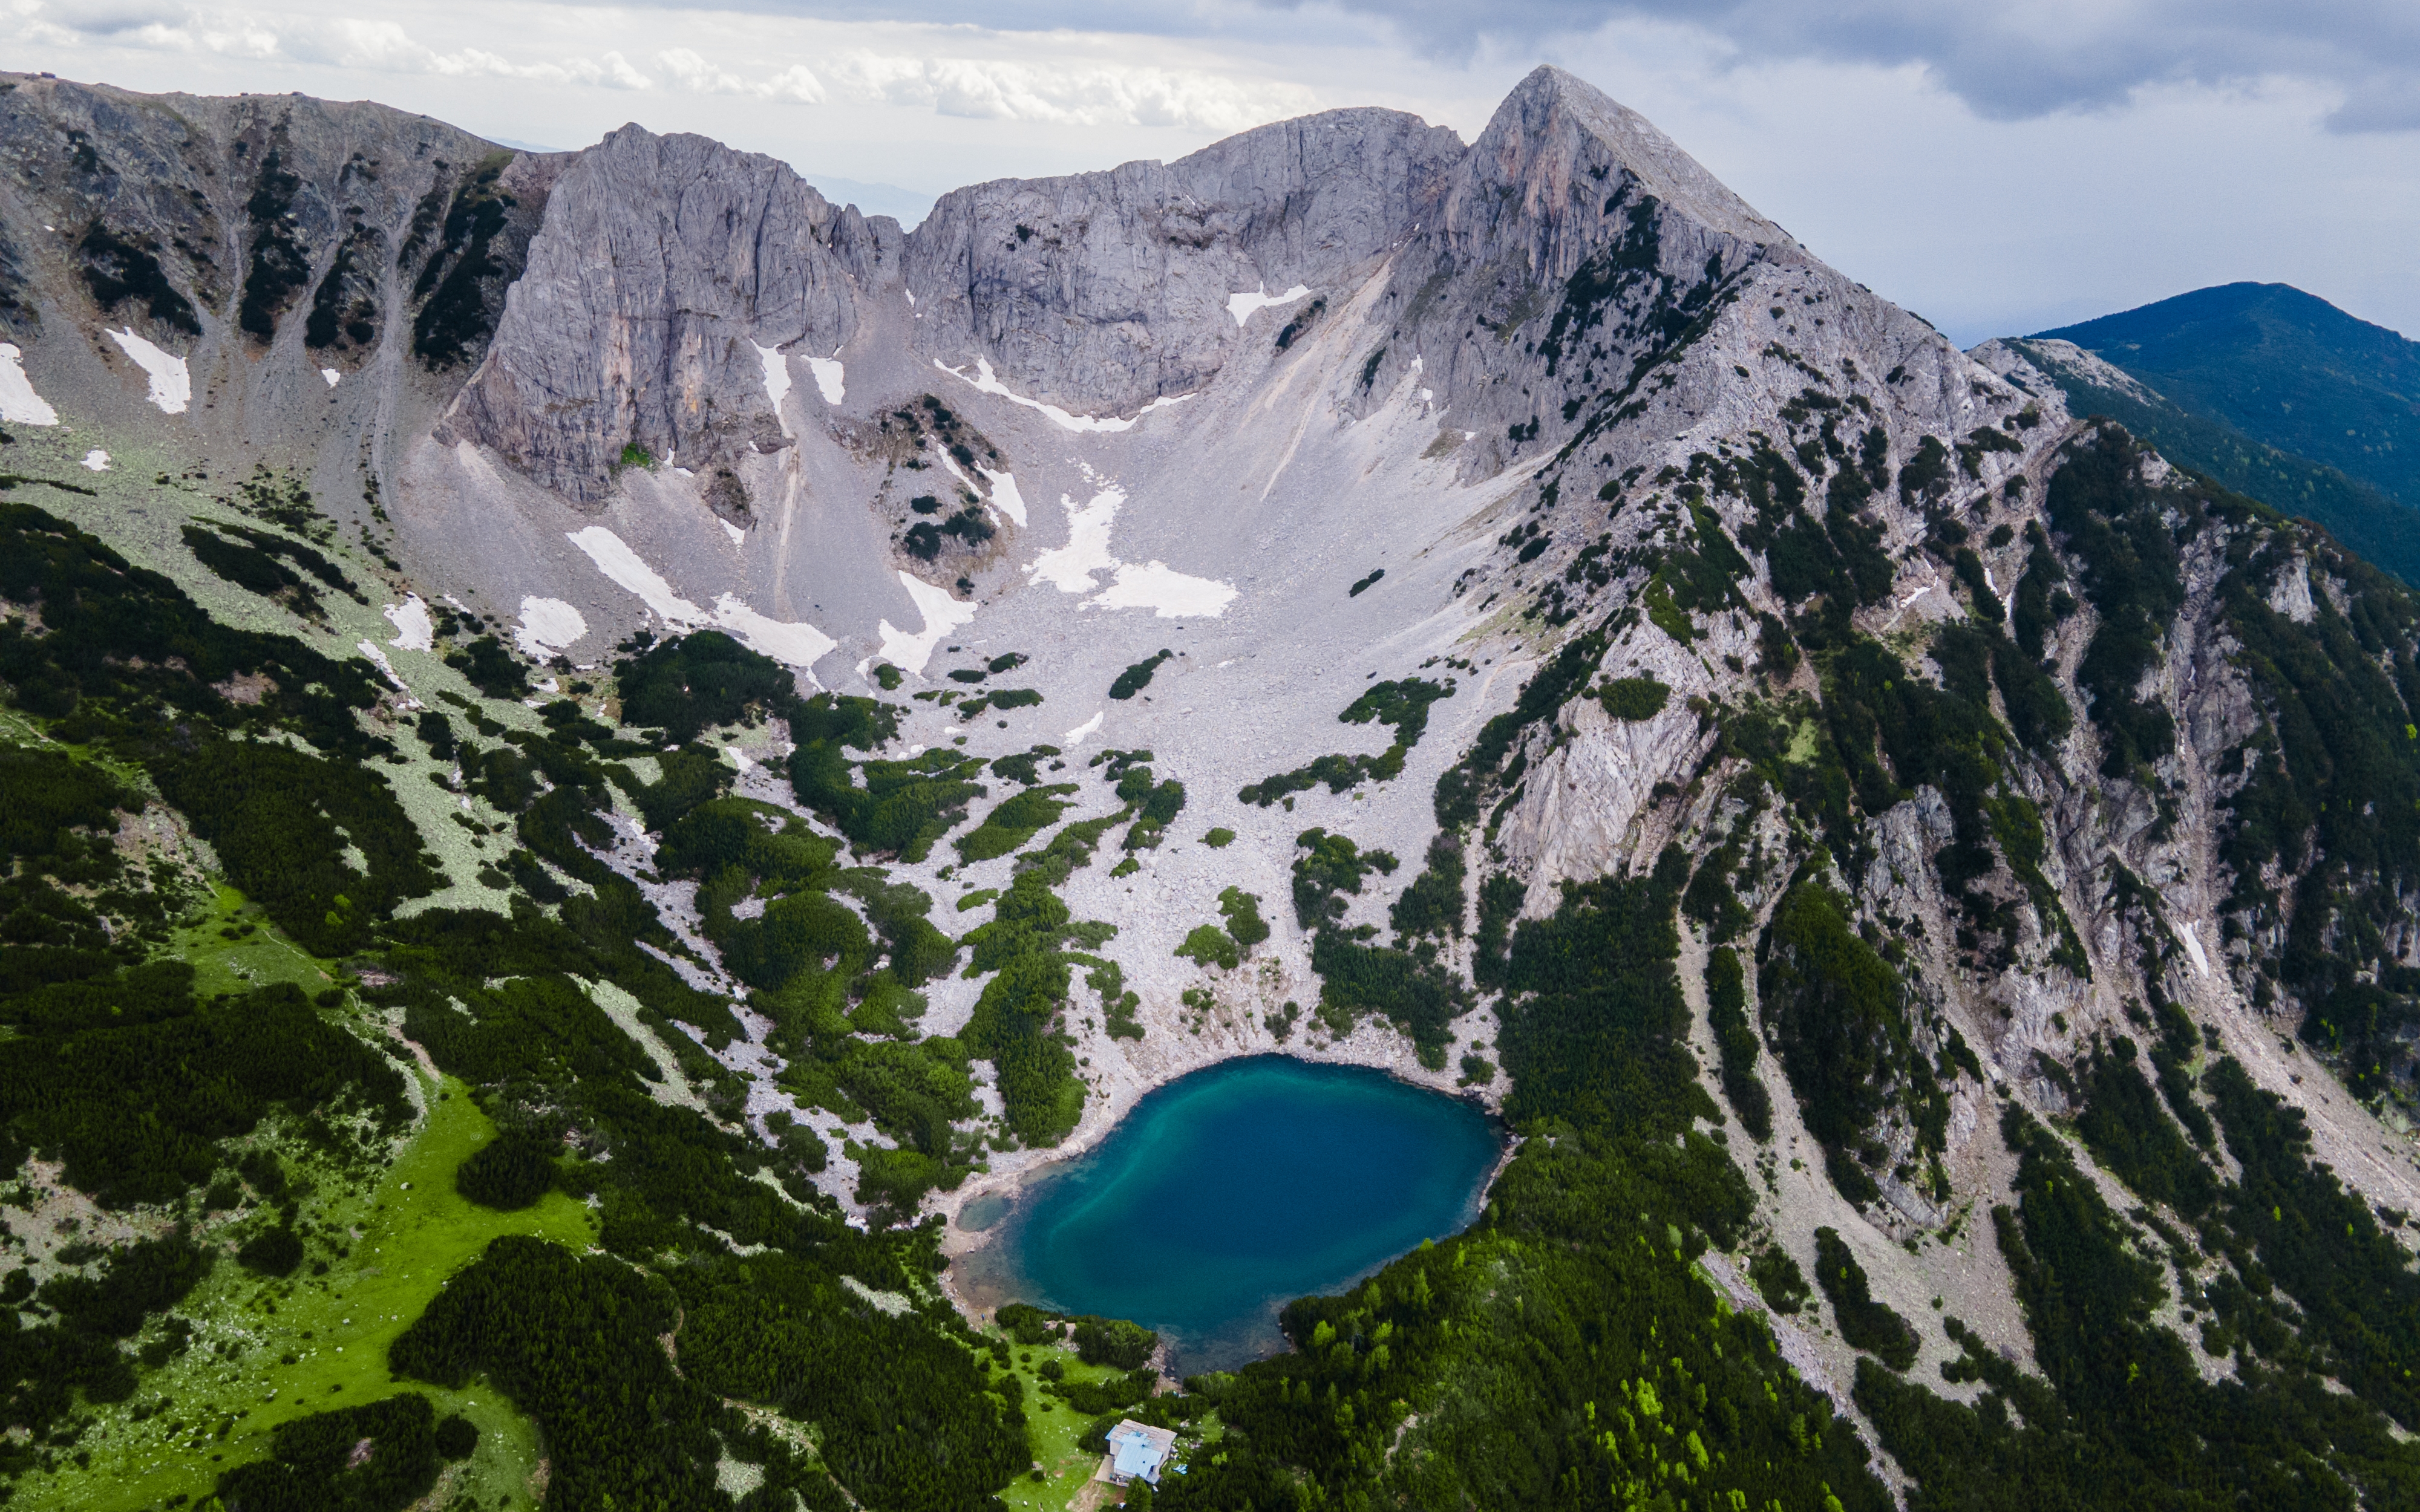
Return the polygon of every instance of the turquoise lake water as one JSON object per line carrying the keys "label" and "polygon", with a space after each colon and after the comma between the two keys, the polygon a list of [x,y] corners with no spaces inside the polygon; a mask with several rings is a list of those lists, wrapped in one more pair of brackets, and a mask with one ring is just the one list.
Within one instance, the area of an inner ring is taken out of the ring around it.
{"label": "turquoise lake water", "polygon": [[1422,1242],[1467,1227],[1502,1145],[1496,1125],[1476,1106],[1363,1069],[1318,1066],[1274,1055],[1233,1061],[1187,1076],[1149,1094],[1100,1146],[1030,1187],[1013,1209],[966,1214],[961,1222],[1006,1224],[995,1244],[969,1258],[972,1289],[1066,1311],[1131,1319],[1169,1335],[1179,1373],[1228,1367],[1283,1348],[1277,1310],[1296,1296],[1336,1290]]}

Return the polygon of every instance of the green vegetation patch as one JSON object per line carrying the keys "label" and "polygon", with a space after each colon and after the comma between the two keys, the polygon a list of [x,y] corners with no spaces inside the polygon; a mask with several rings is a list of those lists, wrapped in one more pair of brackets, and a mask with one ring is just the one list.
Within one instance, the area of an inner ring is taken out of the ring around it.
{"label": "green vegetation patch", "polygon": [[1396,739],[1379,756],[1330,754],[1306,765],[1245,787],[1238,792],[1238,800],[1265,808],[1291,795],[1326,782],[1330,792],[1341,795],[1367,780],[1389,780],[1401,774],[1407,755],[1424,734],[1430,705],[1453,694],[1453,683],[1438,684],[1417,678],[1377,683],[1359,695],[1339,717],[1342,722],[1357,724],[1377,722],[1396,730]]}
{"label": "green vegetation patch", "polygon": [[1130,700],[1150,685],[1159,665],[1173,657],[1172,650],[1163,649],[1156,655],[1129,666],[1114,679],[1109,690],[1109,696],[1114,700]]}
{"label": "green vegetation patch", "polygon": [[1896,970],[1851,928],[1844,898],[1810,880],[1794,885],[1778,903],[1761,943],[1759,995],[1778,1055],[1801,1105],[1808,1131],[1824,1149],[1827,1171],[1837,1188],[1856,1203],[1876,1200],[1881,1193],[1869,1172],[1886,1157],[1877,1134],[1902,1107],[1915,1124],[1917,1150],[1937,1153],[1944,1146],[1949,1104],[1931,1059],[1917,1047],[1909,990]]}
{"label": "green vegetation patch", "polygon": [[1597,687],[1595,695],[1610,717],[1618,720],[1636,722],[1650,719],[1661,712],[1669,697],[1670,687],[1652,677],[1641,676],[1607,680]]}
{"label": "green vegetation patch", "polygon": [[1824,1227],[1816,1229],[1817,1279],[1831,1301],[1842,1339],[1854,1348],[1874,1354],[1893,1370],[1904,1372],[1916,1360],[1919,1342],[1913,1327],[1891,1307],[1871,1298],[1868,1275],[1835,1228]]}
{"label": "green vegetation patch", "polygon": [[1005,856],[1025,846],[1040,830],[1055,823],[1073,803],[1071,795],[1079,791],[1078,783],[1067,783],[1028,788],[994,807],[978,826],[954,842],[964,861],[972,863]]}
{"label": "green vegetation patch", "polygon": [[662,729],[666,742],[685,745],[709,727],[753,721],[753,717],[783,712],[796,696],[796,681],[789,670],[718,631],[707,630],[644,646],[639,655],[617,663],[613,676],[625,725]]}

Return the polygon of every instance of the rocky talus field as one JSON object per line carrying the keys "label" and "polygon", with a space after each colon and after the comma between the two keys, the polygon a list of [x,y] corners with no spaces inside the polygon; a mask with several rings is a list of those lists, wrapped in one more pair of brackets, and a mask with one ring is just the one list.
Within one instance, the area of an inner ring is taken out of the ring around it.
{"label": "rocky talus field", "polygon": [[[830,203],[780,162],[630,125],[580,153],[526,154],[376,104],[154,95],[0,73],[0,1499],[39,1508],[1091,1508],[1103,1438],[1122,1417],[1176,1430],[1163,1508],[1648,1507],[1701,1512],[2419,1506],[2420,600],[2316,527],[2178,465],[2067,393],[2159,397],[2077,347],[1996,341],[1968,351],[1820,261],[1630,110],[1544,68],[1470,141],[1396,112],[1349,109],[1260,128],[1180,161],[956,190],[914,230]],[[1132,1320],[961,1308],[952,1258],[987,1241],[961,1211],[1097,1140],[1152,1087],[1230,1057],[1271,1053],[1373,1066],[1497,1111],[1516,1139],[1475,1226],[1284,1313],[1285,1354],[1180,1382]]]}

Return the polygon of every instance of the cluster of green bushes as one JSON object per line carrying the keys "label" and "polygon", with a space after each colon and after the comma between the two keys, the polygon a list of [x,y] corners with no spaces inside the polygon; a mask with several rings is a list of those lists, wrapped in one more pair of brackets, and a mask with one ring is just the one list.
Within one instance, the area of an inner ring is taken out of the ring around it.
{"label": "cluster of green bushes", "polygon": [[288,214],[301,178],[282,165],[280,153],[273,147],[263,156],[244,208],[253,227],[238,324],[254,342],[266,346],[274,332],[276,319],[308,278],[311,255],[297,238],[298,224]]}
{"label": "cluster of green bushes", "polygon": [[413,322],[412,351],[433,371],[474,362],[483,350],[500,310],[491,306],[490,291],[513,271],[511,261],[496,255],[496,239],[506,230],[507,213],[518,202],[498,184],[512,154],[500,150],[483,157],[455,186],[441,226],[434,224],[433,203],[444,192],[442,178],[423,204],[399,263],[409,263],[417,243],[433,228],[439,237],[414,282],[413,299],[424,301]]}
{"label": "cluster of green bushes", "polygon": [[1359,724],[1376,721],[1397,732],[1388,749],[1376,756],[1329,754],[1301,767],[1248,785],[1238,792],[1238,800],[1265,808],[1287,796],[1325,782],[1331,793],[1342,794],[1367,780],[1388,780],[1400,775],[1406,757],[1424,733],[1430,704],[1451,696],[1454,685],[1410,678],[1377,683],[1358,696],[1339,717],[1342,722]]}
{"label": "cluster of green bushes", "polygon": [[0,1001],[0,1020],[16,1031],[0,1044],[0,1159],[13,1166],[30,1149],[64,1163],[63,1180],[108,1207],[173,1202],[207,1182],[226,1157],[225,1141],[248,1134],[273,1110],[333,1117],[355,1110],[390,1132],[408,1119],[402,1075],[389,1060],[325,1020],[297,987],[281,984],[204,1001],[192,995],[193,967],[180,962],[162,961],[84,980],[46,985]]}
{"label": "cluster of green bushes", "polygon": [[[151,764],[164,796],[189,817],[198,834],[212,843],[230,879],[261,905],[280,927],[317,955],[335,957],[367,944],[374,924],[402,901],[434,892],[444,879],[381,775],[353,761],[307,754],[284,744],[262,740],[203,739]],[[349,847],[363,856],[367,871],[355,870],[345,858]]]}
{"label": "cluster of green bushes", "polygon": [[[2004,1113],[2003,1137],[2021,1158],[2014,1184],[2020,1206],[1994,1209],[1993,1225],[2030,1331],[2040,1377],[2024,1374],[1954,1317],[1945,1326],[1964,1352],[1942,1367],[1947,1380],[1985,1383],[1974,1406],[1948,1400],[1861,1360],[1854,1393],[1889,1450],[1937,1507],[2135,1507],[2149,1500],[2190,1509],[2260,1504],[2309,1509],[2404,1502],[2420,1487],[2420,1451],[2392,1433],[2381,1406],[2409,1423],[2410,1389],[2399,1374],[2409,1343],[2392,1334],[2366,1334],[2357,1352],[2310,1349],[2263,1299],[2292,1255],[2331,1255],[2327,1289],[2290,1290],[2373,1329],[2411,1311],[2410,1259],[2296,1143],[2259,1131],[2261,1093],[2232,1104],[2224,1084],[2219,1096],[2231,1144],[2280,1177],[2275,1188],[2231,1193],[2238,1212],[2226,1227],[2206,1224],[2200,1254],[2174,1235],[2166,1250],[2181,1279],[2216,1257],[2220,1274],[2186,1299],[2213,1312],[2202,1348],[2237,1354],[2233,1379],[2208,1381],[2182,1339],[2152,1317],[2164,1296],[2156,1243],[2112,1211],[2061,1142],[2016,1107]],[[2306,1314],[2312,1343],[2329,1339],[2325,1314]],[[2359,1396],[2330,1389],[2321,1372],[2332,1370]]]}
{"label": "cluster of green bushes", "polygon": [[2079,584],[2102,621],[2075,671],[2078,687],[2089,697],[2091,717],[2102,736],[2102,774],[2145,779],[2149,764],[2175,748],[2174,722],[2165,708],[2136,697],[2139,682],[2162,660],[2164,631],[2184,601],[2180,543],[2163,517],[2169,501],[2140,481],[2144,452],[2119,428],[2105,426],[2067,444],[2047,489],[2047,517],[2078,563]]}
{"label": "cluster of green bushes", "polygon": [[1760,1143],[1772,1137],[1772,1113],[1770,1096],[1756,1070],[1760,1042],[1747,1012],[1745,969],[1735,949],[1722,945],[1711,950],[1706,974],[1710,1026],[1715,1039],[1723,1089],[1744,1129]]}
{"label": "cluster of green bushes", "polygon": [[77,1408],[127,1402],[138,1388],[137,1365],[153,1366],[190,1348],[191,1326],[167,1330],[143,1353],[129,1353],[119,1346],[144,1332],[149,1319],[181,1304],[211,1270],[213,1255],[180,1227],[116,1249],[96,1275],[63,1272],[36,1287],[30,1270],[18,1267],[0,1280],[0,1427],[12,1430],[0,1443],[0,1473],[15,1476],[51,1461],[50,1447],[70,1447],[81,1434]]}
{"label": "cluster of green bushes", "polygon": [[1029,787],[994,807],[976,828],[954,842],[962,858],[969,863],[997,858],[1021,849],[1041,830],[1056,823],[1073,803],[1069,795],[1079,791],[1078,783]]}
{"label": "cluster of green bushes", "polygon": [[1165,648],[1155,655],[1127,667],[1113,680],[1108,694],[1112,700],[1130,700],[1150,684],[1160,664],[1173,657],[1173,651]]}
{"label": "cluster of green bushes", "polygon": [[259,595],[279,601],[304,618],[325,619],[319,590],[304,575],[360,602],[366,602],[351,580],[329,559],[310,548],[268,532],[235,524],[188,524],[181,527],[181,538],[199,563],[221,579]]}
{"label": "cluster of green bushes", "polygon": [[1778,1056],[1801,1104],[1807,1129],[1824,1149],[1827,1173],[1838,1189],[1854,1202],[1868,1203],[1881,1195],[1871,1174],[1886,1155],[1885,1134],[1903,1118],[1913,1124],[1916,1153],[1938,1155],[1946,1139],[1949,1102],[1933,1060],[1919,1047],[1909,989],[1897,971],[1852,928],[1844,900],[1816,881],[1801,881],[1778,903],[1761,942],[1758,995]]}
{"label": "cluster of green bushes", "polygon": [[405,1392],[362,1407],[314,1413],[281,1424],[271,1432],[268,1457],[222,1473],[216,1488],[220,1502],[241,1512],[271,1512],[340,1506],[361,1512],[400,1512],[433,1491],[445,1461],[466,1459],[476,1447],[477,1428],[458,1414],[440,1421],[426,1395]]}
{"label": "cluster of green bushes", "polygon": [[[171,724],[296,734],[319,752],[362,760],[393,748],[361,727],[354,711],[374,707],[385,685],[365,659],[333,660],[292,638],[220,625],[166,578],[131,564],[91,535],[33,506],[0,501],[0,598],[39,609],[39,620],[12,616],[0,625],[0,673],[20,710],[55,723],[60,738],[78,743],[113,739],[137,754],[170,748]],[[221,690],[247,678],[265,679],[256,702],[237,702]]]}
{"label": "cluster of green bushes", "polygon": [[1217,964],[1229,971],[1237,968],[1254,946],[1269,938],[1270,929],[1258,911],[1259,898],[1232,886],[1219,894],[1219,906],[1226,925],[1204,924],[1194,928],[1174,953],[1179,957],[1192,959],[1204,965]]}
{"label": "cluster of green bushes", "polygon": [[617,662],[613,674],[624,725],[661,730],[661,741],[686,745],[709,727],[748,722],[785,712],[796,697],[796,678],[786,668],[744,647],[726,634],[707,629],[657,643],[644,629],[640,633],[641,654]]}
{"label": "cluster of green bushes", "polygon": [[192,301],[169,281],[158,259],[156,243],[147,237],[116,233],[97,217],[89,223],[76,244],[83,265],[80,271],[100,310],[109,314],[129,298],[141,300],[150,318],[198,338],[202,330]]}
{"label": "cluster of green bushes", "polygon": [[798,799],[863,849],[897,854],[909,862],[921,861],[939,839],[965,817],[967,804],[985,792],[973,779],[985,769],[983,761],[937,748],[907,761],[849,761],[845,749],[876,750],[894,736],[899,712],[867,699],[823,694],[793,705],[788,716],[794,748],[787,771]]}
{"label": "cluster of green bushes", "polygon": [[1814,1231],[1817,1249],[1817,1278],[1833,1305],[1841,1338],[1853,1348],[1874,1355],[1894,1371],[1904,1372],[1916,1359],[1919,1342],[1915,1330],[1899,1312],[1870,1297],[1869,1277],[1836,1229],[1821,1226]]}

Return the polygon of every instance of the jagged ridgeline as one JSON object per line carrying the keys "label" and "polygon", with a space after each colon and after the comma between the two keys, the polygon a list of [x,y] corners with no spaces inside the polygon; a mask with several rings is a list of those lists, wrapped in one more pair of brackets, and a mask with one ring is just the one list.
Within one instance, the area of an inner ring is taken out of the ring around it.
{"label": "jagged ridgeline", "polygon": [[[1470,144],[1396,112],[1349,110],[1259,129],[1175,162],[955,191],[913,232],[829,203],[778,162],[630,126],[582,153],[520,154],[370,104],[152,98],[15,74],[0,80],[0,1476],[25,1505],[1064,1508],[1125,1417],[1175,1431],[1167,1507],[2377,1507],[2420,1503],[2420,1174],[2411,1139],[2420,1015],[2420,602],[2314,526],[2188,470],[2075,399],[2100,372],[2040,342],[1964,351],[1809,255],[1631,112],[1543,69]],[[1280,1314],[1281,1353],[1176,1383],[1150,1320],[956,1303],[948,1273],[985,1203],[1179,1073],[1265,1051],[1367,1064],[1489,1106],[1517,1136],[1469,1227]]]}

